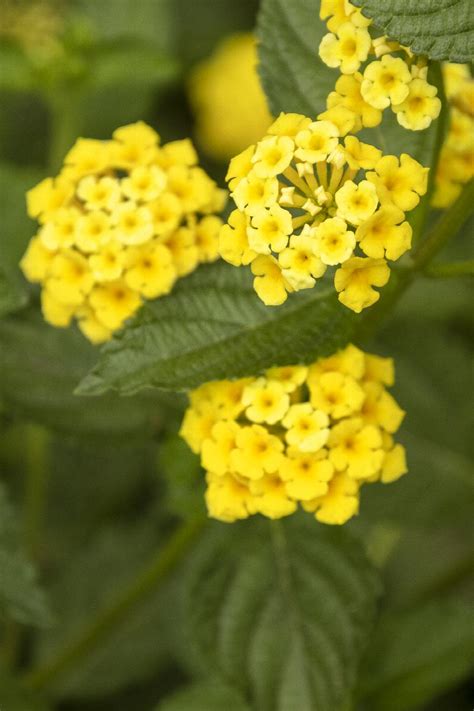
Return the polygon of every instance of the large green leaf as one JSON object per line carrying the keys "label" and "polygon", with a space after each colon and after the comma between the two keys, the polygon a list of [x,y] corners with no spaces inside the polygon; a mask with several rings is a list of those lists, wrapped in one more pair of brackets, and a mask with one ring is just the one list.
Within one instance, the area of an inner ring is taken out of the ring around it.
{"label": "large green leaf", "polygon": [[219,673],[225,681],[243,690],[251,699],[253,708],[263,711],[334,711],[348,701],[354,683],[360,655],[370,633],[378,584],[373,570],[365,557],[361,545],[344,530],[324,527],[309,517],[294,516],[283,523],[249,522],[234,526],[236,534],[229,538],[223,533],[214,537],[214,545],[204,549],[203,555],[197,555],[187,590],[187,627],[196,666],[208,675]]}
{"label": "large green leaf", "polygon": [[431,58],[439,60],[449,60],[455,62],[471,62],[474,55],[474,14],[471,0],[418,0],[411,2],[404,0],[353,0],[354,4],[363,8],[363,13],[372,19],[377,27],[381,29],[392,39],[397,40],[402,44],[410,47],[414,53],[426,55]]}
{"label": "large green leaf", "polygon": [[408,612],[388,616],[381,621],[374,635],[363,670],[363,685],[364,707],[378,711],[410,711],[421,706],[467,677],[474,665],[474,626],[472,622],[472,611],[469,605],[453,596],[432,601],[416,607]]}
{"label": "large green leaf", "polygon": [[276,115],[280,112],[295,112],[313,116],[325,110],[327,96],[335,84],[338,74],[323,64],[317,53],[319,44],[323,36],[327,32],[325,24],[319,19],[319,3],[314,0],[262,0],[257,27],[259,43],[260,64],[259,68],[262,84],[267,95],[271,111]]}
{"label": "large green leaf", "polygon": [[0,621],[7,619],[13,619],[25,624],[42,625],[50,623],[50,617],[43,591],[39,588],[35,568],[26,557],[21,547],[19,530],[14,512],[4,489],[0,484]]}
{"label": "large green leaf", "polygon": [[309,361],[319,356],[331,353],[349,340],[355,319],[338,303],[334,290],[320,286],[305,293],[293,295],[284,306],[269,308],[263,305],[253,291],[249,271],[218,263],[200,269],[177,285],[172,294],[147,305],[125,330],[104,347],[98,364],[77,389],[80,394],[98,394],[110,389],[129,394],[148,386],[176,390],[189,389],[206,381],[252,374],[272,365]]}
{"label": "large green leaf", "polygon": [[250,707],[236,690],[218,683],[200,683],[186,688],[161,702],[155,711],[224,711],[250,711]]}
{"label": "large green leaf", "polygon": [[[40,315],[27,312],[0,321],[0,397],[11,412],[34,420],[62,431],[100,435],[110,434],[147,436],[161,424],[160,402],[155,395],[124,400],[114,396],[107,396],[93,401],[75,396],[73,390],[78,381],[93,365],[97,351],[74,329],[56,329],[43,322]],[[174,409],[177,403],[170,400],[167,404]]]}

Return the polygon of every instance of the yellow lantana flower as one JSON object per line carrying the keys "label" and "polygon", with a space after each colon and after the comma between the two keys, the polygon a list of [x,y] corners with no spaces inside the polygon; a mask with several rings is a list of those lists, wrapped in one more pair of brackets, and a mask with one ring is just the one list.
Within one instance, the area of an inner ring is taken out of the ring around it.
{"label": "yellow lantana flower", "polygon": [[74,317],[85,336],[96,343],[106,340],[139,308],[144,300],[168,293],[178,277],[190,273],[199,263],[217,260],[219,232],[223,222],[213,213],[222,209],[225,195],[196,163],[198,158],[189,140],[177,141],[161,146],[158,133],[142,122],[116,129],[110,142],[80,138],[65,157],[65,165],[58,177],[46,179],[27,193],[28,213],[42,224],[38,234],[31,242],[21,262],[21,267],[27,279],[40,283],[47,293],[42,300],[42,310],[46,320],[58,327],[66,327]]}
{"label": "yellow lantana flower", "polygon": [[353,257],[345,262],[335,273],[335,287],[339,294],[339,301],[357,313],[377,302],[381,295],[372,287],[376,286],[381,287],[389,281],[390,271],[384,259],[377,259]]}
{"label": "yellow lantana flower", "polygon": [[384,386],[394,377],[392,360],[365,353],[351,344],[342,350],[307,367],[299,365],[269,368],[261,377],[208,383],[189,393],[190,405],[183,420],[181,434],[201,459],[207,482],[206,503],[210,516],[227,523],[259,513],[273,520],[290,515],[300,506],[313,513],[318,521],[330,524],[342,524],[357,513],[361,486],[377,481],[388,483],[402,476],[407,470],[404,448],[392,439],[405,414]]}
{"label": "yellow lantana flower", "polygon": [[334,68],[338,67],[343,74],[352,74],[358,70],[361,64],[367,59],[371,46],[371,40],[370,35],[367,29],[363,27],[357,27],[351,22],[346,22],[338,27],[335,33],[330,33],[324,36],[319,46],[319,55],[324,63],[328,66]]}
{"label": "yellow lantana flower", "polygon": [[400,57],[395,58],[390,55],[384,55],[381,59],[370,63],[364,71],[363,78],[361,85],[361,93],[364,100],[376,109],[382,109],[387,108],[390,104],[397,105],[404,101],[407,97],[409,93],[409,85],[412,81],[412,77],[407,65]]}

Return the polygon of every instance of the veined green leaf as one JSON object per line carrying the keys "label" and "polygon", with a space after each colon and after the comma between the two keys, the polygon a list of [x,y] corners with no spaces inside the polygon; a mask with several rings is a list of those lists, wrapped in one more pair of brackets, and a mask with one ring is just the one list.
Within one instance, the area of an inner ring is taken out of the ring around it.
{"label": "veined green leaf", "polygon": [[187,625],[196,665],[205,673],[220,674],[226,682],[242,689],[250,697],[253,708],[263,711],[333,711],[348,701],[354,682],[360,655],[370,633],[378,585],[374,571],[368,562],[359,543],[344,530],[325,527],[309,518],[295,516],[282,523],[247,522],[238,525],[237,536],[229,539],[224,535],[214,537],[214,546],[204,548],[204,555],[196,554],[196,560],[187,589]]}
{"label": "veined green leaf", "polygon": [[471,62],[474,55],[474,9],[471,0],[418,0],[411,2],[404,0],[352,0],[354,4],[362,7],[363,14],[372,19],[377,27],[381,29],[391,38],[409,47],[414,53],[426,55],[433,59],[457,62]]}
{"label": "veined green leaf", "polygon": [[170,697],[159,704],[155,711],[224,711],[250,711],[250,707],[236,690],[222,684],[209,682],[196,684],[174,694]]}
{"label": "veined green leaf", "polygon": [[349,341],[355,320],[338,302],[333,288],[327,289],[321,285],[304,293],[294,295],[281,307],[266,307],[253,292],[249,270],[217,263],[200,269],[189,277],[179,282],[171,294],[146,305],[129,326],[104,347],[98,364],[79,386],[77,393],[95,395],[111,389],[127,394],[149,386],[177,390],[193,388],[206,381],[254,374],[267,367],[309,361],[332,352]]}

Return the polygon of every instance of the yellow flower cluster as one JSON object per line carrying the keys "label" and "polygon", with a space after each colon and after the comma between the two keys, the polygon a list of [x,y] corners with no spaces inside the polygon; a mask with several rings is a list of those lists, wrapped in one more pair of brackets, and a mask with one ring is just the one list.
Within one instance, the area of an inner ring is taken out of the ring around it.
{"label": "yellow flower cluster", "polygon": [[446,93],[450,106],[450,118],[449,129],[441,151],[435,181],[435,189],[432,200],[433,207],[444,208],[452,204],[461,192],[462,186],[474,176],[474,81],[471,75],[468,65],[452,64],[446,64],[442,67]]}
{"label": "yellow flower cluster", "polygon": [[271,122],[271,118],[256,70],[257,58],[255,38],[251,33],[240,33],[228,37],[219,44],[210,58],[197,66],[191,74],[189,85],[190,98],[196,117],[196,131],[198,140],[206,152],[218,159],[227,160],[263,136]]}
{"label": "yellow flower cluster", "polygon": [[290,366],[269,369],[263,377],[207,383],[190,393],[190,405],[183,420],[181,434],[194,452],[200,454],[207,481],[206,502],[210,516],[229,523],[258,513],[273,519],[294,513],[299,504],[325,524],[343,524],[358,512],[360,490],[363,484],[379,481],[386,483],[396,480],[407,471],[403,445],[395,444],[392,436],[400,425],[405,414],[385,388],[394,382],[393,360],[363,353],[352,344],[343,350],[310,366]]}
{"label": "yellow flower cluster", "polygon": [[387,284],[391,272],[386,260],[396,260],[410,248],[412,232],[404,214],[415,207],[427,188],[427,170],[407,154],[383,156],[380,150],[351,136],[341,139],[338,127],[329,120],[314,121],[300,114],[282,114],[270,127],[266,136],[231,160],[227,176],[233,199],[237,206],[220,232],[219,249],[222,258],[236,266],[250,264],[254,276],[254,289],[266,305],[278,305],[285,301],[288,293],[313,287],[328,267],[337,266],[334,282],[340,301],[356,313],[379,300],[379,293],[373,288]]}
{"label": "yellow flower cluster", "polygon": [[65,164],[58,177],[45,179],[27,194],[28,214],[40,222],[39,232],[31,241],[20,264],[27,279],[42,284],[42,308],[45,320],[58,327],[67,327],[75,316],[82,331],[92,342],[104,342],[138,309],[144,299],[151,299],[168,293],[177,279],[195,269],[198,263],[217,259],[218,235],[222,222],[213,212],[222,210],[225,195],[197,164],[197,157],[190,140],[176,141],[160,146],[158,134],[143,121],[116,129],[110,141],[79,139],[65,157]]}
{"label": "yellow flower cluster", "polygon": [[[342,75],[336,83],[335,90],[329,94],[325,117],[354,133],[365,127],[377,126],[382,121],[382,111],[390,106],[395,114],[400,125],[411,130],[421,130],[426,128],[439,116],[441,106],[436,87],[427,82],[427,64],[425,59],[414,57],[410,50],[384,36],[373,39],[369,31],[370,21],[347,0],[320,0],[320,18],[326,21],[330,32],[323,37],[319,47],[319,56],[328,67],[339,68]],[[371,54],[376,57],[366,65],[363,71],[359,71]]]}

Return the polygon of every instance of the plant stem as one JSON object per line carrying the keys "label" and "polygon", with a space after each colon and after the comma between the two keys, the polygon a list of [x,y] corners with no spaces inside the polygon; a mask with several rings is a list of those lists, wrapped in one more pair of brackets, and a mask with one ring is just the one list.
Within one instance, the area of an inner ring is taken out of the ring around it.
{"label": "plant stem", "polygon": [[49,470],[50,466],[49,455],[49,433],[45,428],[35,425],[26,426],[25,439],[25,451],[26,477],[24,503],[24,524],[23,524],[25,544],[31,558],[37,558],[40,543]]}
{"label": "plant stem", "polygon": [[65,154],[70,149],[77,138],[81,130],[81,115],[80,106],[82,95],[76,90],[68,90],[64,88],[53,93],[47,94],[46,99],[49,107],[50,115],[50,137],[48,167],[52,176],[58,172],[63,162]]}
{"label": "plant stem", "polygon": [[462,276],[474,276],[474,259],[450,263],[442,263],[429,265],[423,270],[424,275],[433,278],[450,278]]}
{"label": "plant stem", "polygon": [[132,582],[118,597],[112,605],[103,611],[93,620],[86,627],[59,655],[48,663],[29,673],[24,679],[25,683],[32,688],[41,689],[67,670],[70,666],[84,658],[99,645],[115,626],[123,621],[136,604],[150,594],[166,576],[182,559],[204,525],[206,520],[202,515],[184,523],[177,529],[167,543],[151,560]]}
{"label": "plant stem", "polygon": [[450,239],[454,237],[465,222],[474,212],[474,179],[465,185],[460,195],[450,208],[445,211],[429,233],[425,240],[418,246],[413,255],[413,270],[423,270],[431,260],[445,245]]}

